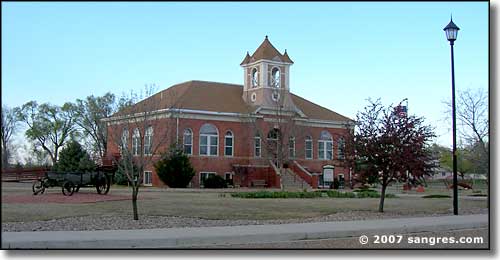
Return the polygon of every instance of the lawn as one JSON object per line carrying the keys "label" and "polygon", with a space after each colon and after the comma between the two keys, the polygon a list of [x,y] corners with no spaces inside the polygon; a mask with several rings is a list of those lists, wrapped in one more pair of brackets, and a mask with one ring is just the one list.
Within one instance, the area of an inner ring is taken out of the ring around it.
{"label": "lawn", "polygon": [[[275,219],[305,218],[322,216],[347,211],[366,211],[377,212],[379,199],[375,198],[352,199],[346,198],[319,198],[255,199],[233,198],[228,194],[221,191],[202,191],[198,190],[190,191],[171,190],[155,188],[144,188],[140,193],[139,214],[154,216],[172,216],[195,217],[210,219],[251,219],[256,220]],[[111,215],[131,215],[131,201],[105,201],[104,202],[77,204],[68,204],[46,203],[41,204],[17,203],[2,203],[2,222],[46,220],[77,216],[94,215],[98,216]],[[426,214],[444,214],[449,213],[452,206],[452,198],[426,199],[415,197],[386,198],[385,209],[387,213],[408,216]],[[32,193],[30,184],[14,183],[16,184],[2,184],[2,197],[6,195],[24,195]],[[460,211],[472,211],[487,208],[487,200],[479,200],[459,199]],[[112,187],[110,194],[121,195],[126,195],[131,193],[126,187]],[[48,192],[62,195],[59,188],[51,188]],[[80,192],[96,193],[94,189],[83,188]]]}

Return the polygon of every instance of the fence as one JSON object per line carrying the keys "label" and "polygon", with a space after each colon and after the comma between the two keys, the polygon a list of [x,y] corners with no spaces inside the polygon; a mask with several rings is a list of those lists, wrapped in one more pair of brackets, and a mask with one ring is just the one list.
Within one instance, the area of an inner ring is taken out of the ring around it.
{"label": "fence", "polygon": [[50,168],[48,167],[32,167],[28,168],[10,168],[2,169],[1,180],[3,182],[9,182],[7,181],[15,182],[31,180],[35,180],[39,178],[44,176],[46,172],[50,170]]}

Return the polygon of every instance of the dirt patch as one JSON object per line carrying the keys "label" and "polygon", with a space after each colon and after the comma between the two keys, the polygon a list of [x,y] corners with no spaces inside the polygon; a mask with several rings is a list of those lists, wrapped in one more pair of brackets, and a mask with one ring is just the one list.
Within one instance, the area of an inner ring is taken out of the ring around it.
{"label": "dirt patch", "polygon": [[51,193],[39,195],[18,195],[2,196],[1,203],[65,203],[72,204],[91,203],[107,201],[130,200],[132,196],[118,195],[100,195],[96,193],[82,193],[78,192],[73,194],[72,196],[65,196],[61,193]]}

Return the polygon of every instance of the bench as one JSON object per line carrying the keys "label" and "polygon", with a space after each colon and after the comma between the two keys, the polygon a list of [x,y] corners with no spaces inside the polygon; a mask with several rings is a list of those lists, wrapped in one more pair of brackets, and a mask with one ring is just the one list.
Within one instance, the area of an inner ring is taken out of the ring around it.
{"label": "bench", "polygon": [[251,182],[251,186],[254,187],[265,187],[266,185],[266,181],[264,180],[254,180]]}

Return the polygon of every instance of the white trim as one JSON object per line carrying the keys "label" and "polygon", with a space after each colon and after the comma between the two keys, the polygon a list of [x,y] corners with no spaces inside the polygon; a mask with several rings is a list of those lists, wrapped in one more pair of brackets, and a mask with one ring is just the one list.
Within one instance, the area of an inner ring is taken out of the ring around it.
{"label": "white trim", "polygon": [[245,67],[250,67],[256,65],[256,64],[265,62],[270,63],[274,65],[278,64],[279,65],[293,65],[293,63],[279,61],[264,59],[260,59],[250,63],[248,63],[240,66]]}

